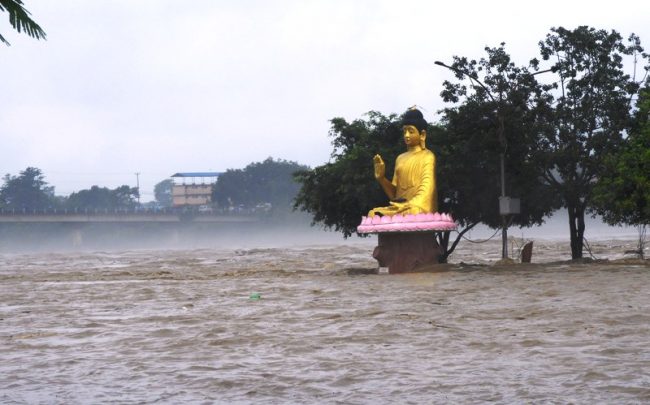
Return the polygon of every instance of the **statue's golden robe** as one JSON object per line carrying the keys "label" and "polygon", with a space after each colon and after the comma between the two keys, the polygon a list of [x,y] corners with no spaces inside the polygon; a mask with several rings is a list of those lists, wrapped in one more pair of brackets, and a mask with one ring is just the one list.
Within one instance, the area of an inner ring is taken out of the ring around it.
{"label": "statue's golden robe", "polygon": [[395,200],[396,204],[384,207],[378,207],[371,210],[369,216],[377,214],[385,215],[429,213],[437,212],[437,194],[435,174],[435,154],[426,148],[415,152],[408,151],[399,155],[396,160],[394,174],[391,183],[396,187]]}

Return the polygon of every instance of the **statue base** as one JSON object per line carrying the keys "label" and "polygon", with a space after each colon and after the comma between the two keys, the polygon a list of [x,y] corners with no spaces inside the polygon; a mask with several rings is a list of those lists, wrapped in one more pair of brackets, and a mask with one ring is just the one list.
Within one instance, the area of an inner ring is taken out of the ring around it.
{"label": "statue base", "polygon": [[382,232],[378,234],[378,245],[373,252],[373,256],[378,262],[380,267],[388,267],[389,273],[394,274],[418,271],[419,267],[426,266],[439,263],[440,248],[435,239],[435,232]]}

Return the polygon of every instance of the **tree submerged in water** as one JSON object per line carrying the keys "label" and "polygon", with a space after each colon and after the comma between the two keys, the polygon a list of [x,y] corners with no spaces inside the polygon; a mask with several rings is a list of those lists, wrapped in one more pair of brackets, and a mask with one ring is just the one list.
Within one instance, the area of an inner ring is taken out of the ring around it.
{"label": "tree submerged in water", "polygon": [[634,121],[632,100],[640,88],[640,82],[625,71],[623,62],[626,58],[633,62],[634,69],[645,61],[644,71],[649,71],[648,54],[644,53],[637,36],[631,34],[626,42],[617,31],[597,30],[584,25],[573,30],[553,28],[544,41],[540,41],[540,51],[543,59],[552,63],[551,68],[556,78],[548,92],[548,130],[542,132],[537,157],[545,169],[545,179],[557,195],[561,197],[563,206],[567,208],[569,217],[571,250],[573,259],[582,258],[585,226],[585,213],[594,210],[594,187],[599,178],[607,176],[606,159],[623,148],[626,133],[630,131]]}
{"label": "tree submerged in water", "polygon": [[[632,100],[641,83],[624,71],[624,57],[643,64],[647,75],[649,54],[644,53],[637,36],[631,35],[626,43],[619,33],[582,26],[572,30],[556,27],[539,43],[541,56],[550,66],[542,71],[540,60],[533,58],[527,66],[515,66],[503,45],[496,48],[485,48],[488,56],[478,61],[456,56],[450,67],[456,74],[457,82],[445,81],[442,96],[445,101],[456,105],[443,110],[440,124],[427,128],[428,142],[437,157],[437,176],[440,212],[450,212],[462,228],[450,247],[448,232],[437,235],[445,260],[465,233],[480,222],[494,228],[503,224],[497,201],[502,187],[508,195],[521,197],[521,213],[510,217],[511,224],[525,226],[542,223],[545,217],[560,207],[568,208],[572,259],[582,258],[586,212],[598,210],[594,198],[594,188],[599,179],[607,177],[607,160],[621,149],[626,135],[634,126]],[[372,156],[378,153],[385,157],[385,162],[393,162],[399,151],[400,129],[395,115],[385,116],[377,112],[369,112],[366,117],[349,123],[341,118],[333,118],[330,132],[334,149],[329,163],[301,173],[297,177],[302,184],[294,207],[311,213],[315,222],[342,232],[346,237],[354,234],[361,214],[385,201],[384,195],[373,179]],[[505,182],[501,185],[499,169],[500,155],[505,161]],[[640,145],[627,153],[642,154],[645,146]],[[552,78],[544,84],[537,79],[546,75]]]}
{"label": "tree submerged in water", "polygon": [[650,85],[640,92],[636,116],[636,122],[620,151],[605,158],[605,168],[604,175],[599,178],[594,190],[594,203],[596,212],[601,215],[608,224],[615,225],[625,224],[639,227],[639,240],[637,254],[644,259],[645,238],[647,226],[650,222]]}
{"label": "tree submerged in water", "polygon": [[[444,81],[441,95],[444,101],[455,105],[442,110],[441,126],[445,129],[437,141],[441,154],[440,179],[449,181],[446,188],[451,192],[440,203],[450,205],[455,218],[472,227],[481,222],[492,228],[507,225],[527,226],[538,225],[560,204],[557,198],[543,179],[543,171],[535,157],[538,147],[539,133],[545,129],[546,115],[544,88],[535,78],[539,71],[538,66],[533,63],[528,66],[516,66],[502,43],[498,48],[485,47],[487,56],[477,61],[457,56],[449,67],[454,73],[459,82]],[[521,205],[519,215],[500,216],[498,200],[504,191],[506,195],[520,197]],[[505,173],[502,179],[501,162]]]}
{"label": "tree submerged in water", "polygon": [[366,114],[367,119],[359,119],[349,123],[343,118],[332,118],[330,133],[334,149],[331,155],[331,162],[314,168],[296,173],[296,180],[302,185],[294,202],[294,208],[312,213],[314,223],[320,223],[329,228],[333,228],[348,237],[355,233],[361,217],[371,208],[386,203],[386,196],[374,179],[373,156],[380,153],[387,163],[386,172],[391,174],[394,169],[392,165],[402,148],[399,142],[401,138],[401,129],[396,115],[385,116],[378,112],[372,111]]}
{"label": "tree submerged in water", "polygon": [[[296,176],[302,186],[295,200],[294,207],[312,214],[314,224],[318,223],[341,232],[346,238],[355,233],[362,215],[372,208],[386,203],[386,196],[374,178],[373,158],[374,154],[381,154],[387,164],[386,173],[393,173],[395,159],[404,149],[401,132],[401,120],[395,113],[388,116],[371,110],[364,118],[348,123],[344,118],[333,118],[330,132],[334,149],[331,156],[331,162],[308,171],[299,172]],[[465,234],[480,222],[496,227],[500,224],[497,202],[497,167],[490,171],[486,166],[494,152],[494,143],[489,139],[471,136],[471,132],[457,133],[438,125],[429,124],[426,131],[429,148],[437,155],[437,183],[439,202],[439,212],[450,212],[462,228],[450,245],[451,232],[436,232],[436,238],[442,250],[440,261],[445,262]],[[540,221],[550,208],[543,204],[548,198],[531,198],[524,215],[516,218],[517,224],[528,225]],[[519,187],[534,187],[527,178],[528,170],[522,170],[520,176],[511,176],[511,182]]]}
{"label": "tree submerged in water", "polygon": [[[463,100],[458,111],[472,107],[475,111],[459,121],[461,131],[476,131],[484,121],[489,121],[490,109],[500,122],[492,128],[504,126],[506,162],[510,161],[512,148],[528,148],[526,162],[533,163],[533,170],[530,174],[534,182],[541,181],[544,193],[557,198],[552,206],[568,208],[572,259],[582,258],[585,225],[585,213],[593,209],[593,189],[598,179],[606,174],[604,160],[620,148],[633,120],[631,100],[640,84],[624,72],[622,60],[626,57],[639,61],[647,60],[648,55],[643,53],[638,36],[630,35],[627,45],[616,31],[607,32],[583,26],[571,31],[563,28],[554,28],[539,45],[542,59],[550,63],[550,69],[540,70],[541,61],[534,59],[529,62],[530,69],[519,71],[505,68],[509,57],[500,49],[486,49],[490,57],[487,64],[456,57],[452,68],[460,79],[469,77],[474,89],[473,94],[463,85],[446,82],[442,96],[447,101]],[[556,75],[556,79],[546,84],[537,83],[537,78]],[[523,90],[532,95],[527,103],[512,102],[520,99]],[[476,85],[476,78],[482,73],[485,86]],[[521,169],[517,165],[505,168],[507,174]],[[511,85],[516,74],[522,74],[523,80]],[[508,135],[508,126],[516,132]],[[520,195],[529,196],[530,190]],[[488,98],[485,93],[494,93]]]}

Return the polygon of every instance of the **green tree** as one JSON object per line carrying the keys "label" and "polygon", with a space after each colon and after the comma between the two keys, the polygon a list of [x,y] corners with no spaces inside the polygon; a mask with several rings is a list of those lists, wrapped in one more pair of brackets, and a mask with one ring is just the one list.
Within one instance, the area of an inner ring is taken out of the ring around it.
{"label": "green tree", "polygon": [[[24,8],[22,0],[0,0],[0,11],[6,11],[9,15],[9,21],[13,28],[18,32],[24,31],[29,36],[38,39],[43,38],[45,40],[46,34],[43,30],[35,21],[31,19],[29,11]],[[8,41],[0,34],[0,42],[10,45]]]}
{"label": "green tree", "polygon": [[[444,81],[441,96],[445,102],[458,104],[444,109],[441,124],[447,129],[432,140],[439,153],[441,189],[444,196],[441,201],[441,209],[452,212],[460,223],[470,229],[479,222],[494,228],[502,226],[504,220],[519,226],[529,226],[542,223],[544,218],[558,206],[558,201],[542,179],[542,171],[534,158],[538,146],[539,132],[544,130],[548,111],[544,86],[536,81],[535,75],[540,73],[535,61],[528,66],[516,66],[502,44],[496,48],[484,48],[488,56],[477,61],[455,56],[451,67],[437,62],[453,71],[459,82]],[[521,213],[505,218],[499,214],[498,198],[505,191],[506,195],[521,198]],[[505,182],[501,184],[501,160],[504,164]]]}
{"label": "green tree", "polygon": [[542,59],[552,62],[552,71],[558,76],[550,91],[548,105],[552,107],[548,130],[541,132],[542,136],[537,157],[543,166],[545,179],[562,201],[562,205],[568,210],[572,259],[582,258],[585,226],[584,216],[586,211],[592,208],[593,190],[597,180],[606,174],[605,158],[616,153],[623,143],[624,135],[630,128],[632,120],[632,97],[639,89],[639,84],[623,70],[624,58],[648,62],[648,55],[644,53],[637,36],[631,34],[626,43],[617,31],[598,30],[585,26],[581,26],[573,30],[554,28],[539,45]]}
{"label": "green tree", "polygon": [[606,222],[612,225],[625,224],[639,226],[641,230],[639,245],[639,253],[643,258],[644,234],[645,228],[650,222],[650,89],[646,88],[640,95],[635,127],[627,138],[622,149],[605,160],[606,169],[594,188],[594,204],[596,212],[601,215]]}
{"label": "green tree", "polygon": [[250,194],[248,177],[243,169],[228,169],[227,171],[219,176],[213,190],[212,201],[217,203],[221,207],[225,208],[237,205],[250,205]]}
{"label": "green tree", "polygon": [[94,185],[90,189],[73,192],[68,198],[66,205],[71,209],[78,209],[82,210],[87,209],[91,210],[98,209],[110,209],[114,208],[111,199],[111,190],[105,187],[101,187]]}
{"label": "green tree", "polygon": [[66,204],[69,209],[91,210],[100,209],[134,209],[137,205],[138,190],[137,187],[131,187],[124,185],[112,190],[108,188],[94,185],[89,189],[79,191],[71,194],[68,198]]}
{"label": "green tree", "polygon": [[366,114],[367,119],[357,119],[350,123],[342,118],[332,118],[329,135],[332,139],[333,149],[330,162],[310,170],[304,170],[296,173],[296,178],[301,186],[294,203],[294,208],[311,213],[314,224],[318,223],[341,232],[346,238],[355,233],[361,218],[373,207],[386,205],[388,199],[374,178],[372,158],[376,154],[381,154],[386,164],[386,173],[393,173],[395,157],[404,150],[399,120],[396,115],[385,116],[378,112],[372,111]]}
{"label": "green tree", "polygon": [[[377,153],[381,154],[387,165],[386,173],[392,173],[396,156],[404,151],[400,118],[394,114],[387,116],[377,112],[368,112],[365,119],[359,119],[349,123],[341,118],[333,118],[330,134],[334,148],[330,163],[296,174],[302,185],[295,202],[295,208],[311,213],[315,222],[341,232],[347,237],[355,233],[361,217],[373,207],[386,205],[386,196],[374,179],[372,157]],[[443,251],[440,261],[446,261],[465,233],[481,221],[496,227],[499,223],[496,175],[488,174],[498,172],[498,142],[469,129],[463,131],[458,127],[474,110],[462,110],[449,109],[447,124],[453,123],[453,132],[443,126],[429,125],[427,132],[427,145],[437,156],[437,182],[440,211],[451,213],[462,228],[451,245],[449,232],[436,233],[437,240]],[[543,201],[550,201],[539,190],[540,199],[531,201],[517,222],[527,224],[540,220],[550,208],[541,205]],[[527,165],[516,173],[519,177],[512,176],[512,182],[518,184],[528,184],[522,177],[527,177],[531,166]],[[491,115],[489,131],[493,131],[494,110]]]}
{"label": "green tree", "polygon": [[262,162],[251,163],[243,169],[229,169],[219,177],[213,191],[213,200],[223,207],[242,205],[247,208],[252,208],[261,203],[270,203],[274,214],[286,213],[290,211],[292,201],[298,191],[299,185],[293,180],[293,173],[307,168],[306,166],[293,162],[280,159],[276,160],[270,157]]}
{"label": "green tree", "polygon": [[54,194],[54,187],[48,186],[40,169],[33,167],[29,167],[20,172],[18,176],[13,176],[6,174],[3,178],[4,183],[0,190],[0,204],[3,208],[24,210],[44,209],[56,207],[57,203]]}
{"label": "green tree", "polygon": [[133,209],[138,206],[139,190],[137,187],[130,187],[127,185],[122,185],[113,190],[112,191],[113,199],[115,208]]}
{"label": "green tree", "polygon": [[171,179],[167,179],[160,182],[155,185],[154,190],[155,200],[163,207],[171,207],[173,202],[172,195],[173,182]]}

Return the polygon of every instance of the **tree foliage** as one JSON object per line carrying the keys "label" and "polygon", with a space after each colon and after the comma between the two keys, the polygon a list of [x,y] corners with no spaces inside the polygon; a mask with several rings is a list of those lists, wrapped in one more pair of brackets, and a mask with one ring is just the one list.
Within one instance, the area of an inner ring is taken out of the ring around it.
{"label": "tree foliage", "polygon": [[639,83],[624,70],[624,57],[647,63],[648,55],[644,53],[637,36],[631,34],[626,43],[618,32],[601,30],[583,26],[571,30],[555,27],[539,45],[543,60],[552,62],[552,71],[558,76],[548,93],[550,113],[548,130],[542,132],[538,157],[544,168],[544,178],[560,198],[568,211],[569,217],[572,258],[582,258],[585,224],[584,220],[585,212],[592,207],[593,188],[598,178],[606,174],[606,157],[616,153],[623,143],[624,136],[631,127],[632,119],[632,97],[639,90]]}
{"label": "tree foliage", "polygon": [[[441,156],[441,179],[450,181],[446,188],[451,191],[442,201],[443,207],[453,212],[462,224],[483,223],[493,228],[502,225],[502,218],[499,214],[498,199],[504,188],[506,195],[521,198],[521,213],[510,218],[511,223],[521,226],[537,225],[559,204],[542,179],[542,172],[533,157],[538,147],[538,133],[544,129],[545,118],[548,113],[545,103],[544,87],[534,79],[538,68],[535,64],[518,67],[512,61],[503,44],[497,48],[484,48],[488,56],[477,61],[455,56],[451,68],[459,82],[444,81],[441,95],[444,101],[459,104],[442,110],[442,124],[446,129],[440,138],[434,139]],[[504,159],[505,185],[501,184],[500,156]]]}
{"label": "tree foliage", "polygon": [[10,209],[40,210],[55,207],[57,203],[54,194],[54,187],[48,186],[44,176],[40,169],[33,167],[28,167],[20,172],[18,176],[13,176],[6,174],[3,178],[4,183],[0,190],[0,207]]}
{"label": "tree foliage", "polygon": [[[595,181],[605,173],[604,159],[620,147],[631,123],[631,98],[640,85],[623,70],[624,57],[640,61],[648,60],[638,37],[630,35],[627,45],[616,31],[597,30],[582,26],[572,31],[562,28],[553,28],[540,45],[541,59],[550,64],[550,69],[540,70],[540,60],[532,59],[526,68],[515,68],[502,48],[486,48],[489,57],[478,62],[455,56],[452,68],[459,79],[469,80],[474,91],[461,83],[446,83],[442,96],[448,102],[463,102],[454,110],[445,110],[445,125],[451,132],[498,139],[506,160],[506,190],[522,197],[522,215],[515,217],[515,221],[535,221],[546,208],[559,205],[568,208],[572,258],[582,258],[585,212],[591,207],[592,191]],[[480,159],[481,148],[492,153],[499,146],[479,145],[478,155],[474,149],[471,155]],[[536,79],[541,72],[546,77],[556,75],[557,80],[541,85]],[[495,164],[486,160],[486,180],[491,181]],[[548,197],[557,197],[557,201],[548,201]],[[532,201],[534,210],[527,213]],[[517,179],[527,180],[520,184]]]}
{"label": "tree foliage", "polygon": [[[437,156],[437,183],[440,211],[450,213],[462,227],[449,247],[449,233],[438,233],[438,241],[443,250],[443,261],[453,252],[463,234],[480,222],[495,227],[502,225],[497,203],[500,192],[500,153],[505,155],[507,188],[510,195],[522,197],[522,213],[512,218],[515,224],[525,226],[541,223],[544,218],[558,203],[541,180],[541,173],[532,158],[536,145],[536,132],[544,121],[540,119],[546,112],[542,106],[543,90],[528,69],[514,66],[502,45],[500,48],[486,48],[488,56],[478,61],[455,57],[453,68],[461,82],[457,83],[445,82],[444,100],[461,104],[444,110],[441,125],[429,125],[427,132],[427,145]],[[385,116],[377,112],[369,112],[366,119],[359,119],[349,123],[341,118],[333,118],[330,134],[334,148],[330,162],[311,171],[301,173],[298,180],[303,184],[294,206],[312,214],[315,221],[349,236],[355,232],[361,216],[373,207],[387,205],[386,197],[373,177],[372,155],[380,153],[389,166],[394,164],[396,156],[404,151],[399,118],[395,115]],[[472,77],[473,91],[463,82]],[[392,173],[393,167],[387,167],[387,173]]]}
{"label": "tree foliage", "polygon": [[646,88],[641,94],[638,104],[639,108],[636,114],[636,125],[627,138],[622,149],[605,160],[606,169],[594,188],[594,203],[597,213],[601,215],[607,223],[614,225],[623,223],[628,225],[643,226],[650,224],[650,89]]}
{"label": "tree foliage", "polygon": [[155,199],[161,207],[170,207],[173,205],[172,190],[173,186],[173,182],[170,178],[157,183],[154,187],[154,193]]}
{"label": "tree foliage", "polygon": [[[45,39],[46,35],[44,31],[30,16],[30,12],[24,8],[22,0],[0,0],[0,11],[6,11],[9,15],[9,21],[13,28],[18,32],[24,31],[29,36],[38,39]],[[0,42],[10,45],[8,41],[0,34]]]}
{"label": "tree foliage", "polygon": [[[583,26],[572,30],[554,27],[540,44],[541,59],[550,65],[547,70],[540,70],[541,61],[535,58],[526,66],[515,66],[503,45],[496,48],[486,48],[487,56],[478,61],[456,56],[450,68],[459,80],[454,83],[446,81],[441,95],[445,101],[457,104],[442,111],[441,128],[433,127],[427,141],[438,157],[437,176],[441,211],[451,212],[466,230],[480,222],[495,228],[500,222],[497,200],[502,186],[508,195],[521,198],[521,214],[512,217],[512,223],[522,226],[538,224],[554,209],[564,206],[569,212],[572,258],[582,258],[585,213],[592,205],[592,194],[595,181],[606,173],[605,157],[618,151],[632,122],[631,97],[638,91],[639,83],[622,69],[625,57],[647,63],[648,55],[644,53],[638,37],[631,35],[626,43],[616,31],[607,32]],[[342,231],[347,237],[354,232],[360,214],[386,201],[379,187],[373,184],[371,157],[378,152],[384,154],[387,162],[394,160],[399,133],[394,116],[386,117],[378,113],[369,113],[368,119],[349,123],[341,119],[332,119],[333,152],[331,162],[299,176],[302,187],[294,206],[312,213],[315,221]],[[499,161],[502,155],[505,162],[505,184],[500,183]],[[538,75],[542,73],[558,79],[547,84],[538,83]]]}
{"label": "tree foliage", "polygon": [[298,190],[299,186],[293,179],[293,172],[307,169],[308,168],[295,162],[279,159],[275,160],[270,157],[262,162],[251,163],[243,169],[230,169],[220,175],[214,188],[212,200],[222,207],[241,206],[248,208],[253,208],[259,204],[270,203],[274,213],[289,212],[291,207],[291,203]]}
{"label": "tree foliage", "polygon": [[102,209],[134,209],[137,205],[138,190],[137,187],[130,187],[127,185],[123,185],[112,190],[108,188],[95,185],[88,189],[79,191],[71,194],[66,201],[66,206],[71,209],[89,210]]}
{"label": "tree foliage", "polygon": [[350,123],[342,118],[331,119],[330,135],[332,139],[333,150],[330,163],[297,173],[296,179],[302,185],[294,203],[294,208],[309,212],[313,217],[313,222],[318,223],[341,232],[347,237],[355,233],[362,217],[373,207],[387,205],[387,198],[374,179],[372,159],[375,154],[380,154],[386,163],[386,173],[393,173],[395,157],[404,151],[399,118],[395,115],[385,116],[378,112],[372,111],[366,114],[367,119],[357,119]]}
{"label": "tree foliage", "polygon": [[[396,156],[404,151],[401,129],[401,119],[396,115],[385,116],[378,112],[368,112],[365,119],[358,119],[350,123],[341,118],[332,119],[330,134],[334,148],[329,163],[298,174],[302,187],[295,201],[295,207],[311,213],[315,222],[342,232],[346,237],[355,233],[361,217],[373,207],[387,205],[387,197],[374,179],[372,157],[377,153],[381,154],[387,164],[386,173],[393,173]],[[440,260],[445,262],[459,242],[463,234],[480,222],[495,226],[499,223],[496,176],[489,177],[498,171],[499,143],[489,136],[471,129],[462,130],[461,125],[466,119],[466,114],[475,114],[476,110],[448,109],[446,126],[429,125],[427,129],[427,145],[437,156],[436,173],[440,212],[450,212],[463,227],[449,247],[450,232],[440,232],[436,235],[443,252]],[[541,204],[552,200],[543,195],[543,187],[538,190],[540,198],[532,200],[517,224],[529,224],[540,221],[550,208]],[[528,165],[511,175],[513,184],[525,184],[532,189],[534,187],[522,179],[532,169]],[[486,131],[493,131],[494,115],[493,110]]]}

